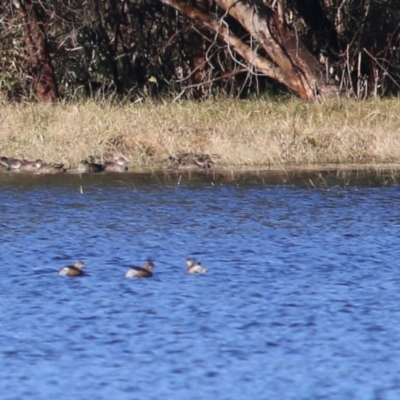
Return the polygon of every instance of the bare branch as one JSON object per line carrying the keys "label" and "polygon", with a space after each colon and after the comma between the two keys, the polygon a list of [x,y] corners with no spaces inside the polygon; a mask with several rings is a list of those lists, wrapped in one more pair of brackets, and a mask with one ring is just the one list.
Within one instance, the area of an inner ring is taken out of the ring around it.
{"label": "bare branch", "polygon": [[199,10],[191,6],[183,0],[162,0],[162,2],[173,7],[188,17],[203,24],[206,27],[217,34],[223,41],[244,59],[255,67],[260,72],[265,75],[282,83],[285,83],[284,78],[279,68],[278,68],[270,61],[260,56],[249,46],[232,33],[226,25],[219,22],[205,14]]}

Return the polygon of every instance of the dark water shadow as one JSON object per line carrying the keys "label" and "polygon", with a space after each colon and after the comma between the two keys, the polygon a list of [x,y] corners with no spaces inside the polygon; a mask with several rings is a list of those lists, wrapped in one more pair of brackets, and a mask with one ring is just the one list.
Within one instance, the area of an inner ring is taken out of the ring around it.
{"label": "dark water shadow", "polygon": [[38,175],[26,173],[0,173],[0,186],[16,186],[22,189],[30,190],[42,186],[58,186],[71,185],[83,192],[87,186],[114,187],[127,187],[135,190],[140,186],[153,184],[162,186],[193,185],[224,185],[247,186],[261,185],[288,186],[315,189],[329,189],[333,188],[344,189],[348,186],[358,186],[379,187],[397,184],[400,180],[400,166],[366,166],[342,165],[340,166],[326,166],[296,167],[277,169],[212,169],[204,171],[152,170],[134,171],[121,174],[119,173],[82,174],[69,173],[57,175]]}

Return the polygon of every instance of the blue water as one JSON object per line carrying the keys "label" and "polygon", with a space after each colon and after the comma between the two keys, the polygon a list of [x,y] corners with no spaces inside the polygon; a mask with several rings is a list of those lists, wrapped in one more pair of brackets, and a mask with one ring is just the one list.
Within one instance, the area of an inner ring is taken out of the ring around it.
{"label": "blue water", "polygon": [[[385,399],[399,400],[400,396],[400,186],[375,183],[375,176],[360,183],[339,179],[335,181],[298,176],[292,181],[271,175],[220,180],[214,177],[184,179],[161,175],[157,176],[116,175],[49,177],[0,176],[0,358],[0,399],[155,399],[230,399]],[[131,265],[139,265],[149,258],[155,261],[154,278],[128,281],[123,275]],[[77,260],[87,263],[85,276],[81,278],[60,277],[57,270]],[[209,273],[201,276],[186,275],[184,259],[190,255],[209,267]]]}

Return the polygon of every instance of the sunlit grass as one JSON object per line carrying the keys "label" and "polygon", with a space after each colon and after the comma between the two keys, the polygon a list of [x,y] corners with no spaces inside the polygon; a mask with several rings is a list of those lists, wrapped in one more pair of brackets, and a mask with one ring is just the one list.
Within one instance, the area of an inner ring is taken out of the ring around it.
{"label": "sunlit grass", "polygon": [[245,101],[225,99],[219,99],[215,101],[171,103],[163,102],[114,105],[110,103],[93,101],[71,104],[62,103],[54,105],[20,104],[2,104],[0,111],[0,155],[59,162],[72,166],[89,155],[96,155],[103,159],[116,155],[123,155],[129,159],[131,167],[156,167],[164,165],[170,155],[190,152],[220,155],[219,165],[224,166],[267,166],[325,163],[387,163],[400,161],[400,100],[392,99],[361,102],[353,101],[330,101],[323,104],[309,103],[295,99],[276,101]]}

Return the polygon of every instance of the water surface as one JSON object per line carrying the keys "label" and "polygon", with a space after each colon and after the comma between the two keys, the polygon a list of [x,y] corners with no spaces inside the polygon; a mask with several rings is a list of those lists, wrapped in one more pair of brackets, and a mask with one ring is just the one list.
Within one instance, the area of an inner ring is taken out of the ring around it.
{"label": "water surface", "polygon": [[[109,175],[50,177],[4,174],[0,176],[0,272],[0,350],[2,365],[0,372],[0,399],[192,399],[400,399],[400,272],[399,267],[400,189],[393,174],[330,171],[325,173],[180,175],[175,174]],[[154,278],[146,280],[127,280],[124,275],[129,266],[143,263],[148,258],[156,263]],[[57,273],[61,267],[77,260],[85,260],[87,274],[81,278],[60,277]],[[184,258],[194,256],[210,269],[204,276],[186,276]]]}

